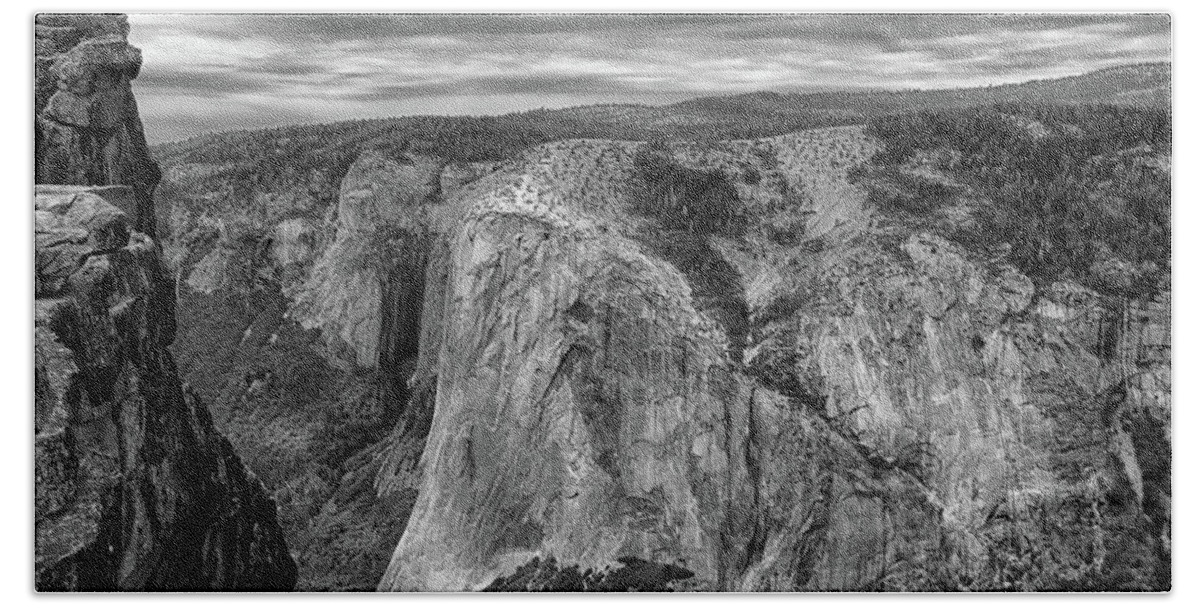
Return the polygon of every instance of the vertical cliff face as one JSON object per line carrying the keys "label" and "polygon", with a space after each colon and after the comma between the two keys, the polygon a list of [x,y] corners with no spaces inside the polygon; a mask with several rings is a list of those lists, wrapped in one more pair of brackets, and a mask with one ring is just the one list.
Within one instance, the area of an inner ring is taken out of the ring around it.
{"label": "vertical cliff face", "polygon": [[174,292],[155,243],[143,234],[131,230],[129,217],[105,198],[133,198],[128,189],[60,187],[39,188],[36,197],[37,286],[36,316],[37,417],[36,461],[37,485],[36,522],[37,586],[39,590],[198,590],[211,589],[286,590],[295,583],[295,569],[276,519],[274,503],[214,427],[205,407],[182,386],[168,348],[175,335]]}
{"label": "vertical cliff face", "polygon": [[[396,149],[369,148],[348,164],[332,206],[315,210],[290,208],[281,216],[220,216],[209,233],[194,227],[180,266],[181,336],[175,347],[186,376],[206,397],[221,428],[280,501],[282,525],[300,566],[298,588],[308,590],[362,590],[375,588],[400,535],[415,497],[416,480],[410,475],[389,475],[388,489],[377,494],[374,481],[381,466],[410,470],[421,454],[433,403],[406,408],[406,403],[425,403],[432,394],[432,382],[410,381],[416,367],[421,338],[426,270],[429,252],[454,212],[442,194],[460,188],[491,168],[485,165],[448,164],[437,158]],[[301,196],[290,193],[257,200],[247,208],[271,207],[273,201]]]}
{"label": "vertical cliff face", "polygon": [[[331,245],[323,252],[302,284],[294,289],[293,314],[305,328],[320,329],[330,346],[330,352],[350,366],[373,368],[380,366],[381,356],[389,364],[398,364],[400,359],[415,356],[423,279],[429,236],[433,230],[433,209],[439,205],[441,167],[439,159],[419,155],[403,154],[393,157],[378,151],[367,151],[353,163],[342,182],[337,211],[336,234]],[[409,353],[390,352],[408,345]]]}
{"label": "vertical cliff face", "polygon": [[[932,495],[940,511],[939,526],[949,548],[936,585],[969,588],[1050,588],[1161,589],[1170,585],[1164,541],[1169,543],[1169,517],[1160,505],[1168,503],[1169,450],[1162,448],[1169,425],[1169,315],[1162,312],[1170,304],[1113,300],[1068,281],[1039,285],[997,256],[989,260],[927,230],[876,219],[873,224],[847,222],[836,232],[810,222],[798,247],[775,251],[765,264],[746,264],[754,331],[746,361],[760,379],[828,421],[874,460],[912,475]],[[845,167],[853,164],[855,137],[840,137],[846,147],[822,168],[805,136],[778,138],[772,142],[784,177],[815,200],[811,204],[850,218],[867,210],[864,191],[848,198],[830,187],[830,173],[846,184]],[[881,581],[900,586],[929,583],[906,562],[898,562]]]}
{"label": "vertical cliff face", "polygon": [[[1169,585],[1169,454],[1157,447],[1169,433],[1169,302],[1112,302],[1069,282],[1039,286],[1007,263],[975,257],[935,233],[880,223],[846,173],[873,149],[859,129],[842,128],[750,142],[674,147],[669,154],[685,165],[727,176],[751,221],[740,236],[709,235],[676,242],[640,206],[635,143],[567,142],[539,147],[453,195],[451,204],[466,211],[431,253],[425,280],[420,357],[411,385],[423,387],[407,412],[432,407],[432,419],[419,467],[403,449],[386,455],[377,482],[381,494],[420,476],[417,500],[380,590],[737,589],[741,590],[1154,589]],[[741,300],[749,315],[732,314]]]}
{"label": "vertical cliff face", "polygon": [[148,156],[129,82],[140,68],[140,53],[125,42],[127,25],[122,15],[40,15],[37,19],[37,166],[35,202],[35,349],[36,585],[39,590],[282,590],[292,589],[297,573],[277,521],[275,503],[214,426],[204,405],[182,384],[169,348],[176,337],[175,288],[153,239],[154,211],[150,197],[159,172]]}
{"label": "vertical cliff face", "polygon": [[[292,299],[289,314],[294,321],[320,335],[317,341],[327,362],[352,374],[367,400],[382,414],[371,419],[354,410],[347,416],[363,421],[345,427],[361,436],[342,441],[355,445],[355,452],[337,458],[316,453],[321,446],[314,445],[309,454],[335,467],[337,472],[316,516],[307,521],[302,514],[290,523],[303,559],[302,585],[315,589],[373,589],[408,517],[414,498],[412,479],[394,484],[392,491],[377,494],[374,479],[386,458],[405,466],[419,456],[428,426],[429,408],[418,406],[406,411],[407,402],[420,403],[423,389],[408,383],[417,359],[428,249],[437,228],[442,160],[427,156],[367,150],[353,162],[341,184],[331,243],[322,250],[302,279],[285,289]],[[325,414],[321,437],[339,433],[328,428],[336,423]]]}
{"label": "vertical cliff face", "polygon": [[[539,555],[584,568],[602,568],[622,558],[665,563],[712,585],[722,578],[726,520],[721,504],[741,500],[742,484],[726,479],[740,468],[727,462],[727,452],[744,442],[749,393],[726,366],[724,334],[691,304],[687,284],[673,267],[648,255],[637,241],[622,236],[609,208],[589,208],[575,185],[555,181],[555,161],[628,166],[632,151],[617,146],[591,149],[592,157],[578,158],[543,148],[536,173],[500,172],[466,189],[475,206],[450,239],[445,285],[431,289],[441,330],[436,373],[436,406],[422,463],[424,470],[413,515],[380,587],[389,590],[478,589]],[[744,423],[731,428],[730,417]]]}
{"label": "vertical cliff face", "polygon": [[131,83],[141,69],[141,52],[127,43],[128,23],[124,15],[43,15],[36,17],[35,60],[35,86],[36,184],[106,185],[124,185],[132,188],[138,211],[132,215],[137,230],[151,237],[155,235],[152,193],[160,177],[159,168],[149,154]]}

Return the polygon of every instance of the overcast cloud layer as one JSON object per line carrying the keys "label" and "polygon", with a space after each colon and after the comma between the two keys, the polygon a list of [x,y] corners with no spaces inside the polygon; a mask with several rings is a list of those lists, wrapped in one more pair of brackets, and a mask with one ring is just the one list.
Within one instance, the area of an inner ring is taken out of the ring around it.
{"label": "overcast cloud layer", "polygon": [[149,139],[158,143],[211,131],[360,118],[422,114],[497,114],[524,109],[620,102],[663,104],[694,97],[764,90],[805,91],[856,88],[944,88],[1004,83],[1076,74],[1113,65],[1171,59],[1170,21],[1165,15],[633,15],[403,15],[131,14],[131,43],[143,49],[144,67],[134,85]]}

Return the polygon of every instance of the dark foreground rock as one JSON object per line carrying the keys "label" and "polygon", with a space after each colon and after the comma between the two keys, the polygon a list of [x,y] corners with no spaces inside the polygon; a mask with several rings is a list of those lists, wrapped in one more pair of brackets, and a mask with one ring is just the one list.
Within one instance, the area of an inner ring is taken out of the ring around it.
{"label": "dark foreground rock", "polygon": [[129,216],[106,200],[132,196],[128,189],[38,188],[36,207],[37,277],[36,326],[36,588],[42,590],[288,590],[295,585],[296,570],[276,518],[275,503],[212,424],[207,409],[181,383],[169,347],[175,336],[174,293],[156,244],[145,235],[129,229]]}
{"label": "dark foreground rock", "polygon": [[140,51],[127,43],[128,24],[125,15],[82,14],[78,15],[38,15],[35,26],[35,108],[36,184],[101,185],[126,185],[131,187],[138,211],[130,215],[138,230],[152,237],[156,234],[152,193],[161,176],[160,170],[149,154],[131,82],[139,73],[142,60]]}

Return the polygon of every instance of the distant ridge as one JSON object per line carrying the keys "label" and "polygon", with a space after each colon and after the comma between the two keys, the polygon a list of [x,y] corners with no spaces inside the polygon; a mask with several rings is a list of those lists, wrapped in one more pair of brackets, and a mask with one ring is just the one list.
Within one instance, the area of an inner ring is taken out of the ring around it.
{"label": "distant ridge", "polygon": [[757,92],[728,96],[706,97],[681,102],[668,107],[689,111],[709,112],[759,111],[776,112],[803,110],[814,111],[848,111],[866,116],[894,112],[1014,102],[1045,103],[1112,103],[1126,105],[1170,105],[1171,65],[1165,61],[1115,66],[1077,75],[1058,78],[1033,80],[1020,83],[955,89],[841,91],[813,93],[793,93]]}
{"label": "distant ridge", "polygon": [[191,163],[227,165],[259,162],[271,158],[313,166],[352,162],[359,147],[383,140],[392,145],[415,145],[455,161],[499,160],[520,149],[550,141],[577,138],[629,140],[671,140],[754,139],[814,128],[864,123],[873,116],[903,112],[967,107],[1000,103],[1077,104],[1099,103],[1170,109],[1171,97],[1171,64],[1160,62],[1115,66],[1074,76],[976,88],[890,91],[843,91],[812,93],[755,92],[728,96],[698,98],[669,105],[606,104],[550,110],[543,109],[492,116],[421,116],[369,119],[209,134],[151,147],[155,157],[166,166]]}

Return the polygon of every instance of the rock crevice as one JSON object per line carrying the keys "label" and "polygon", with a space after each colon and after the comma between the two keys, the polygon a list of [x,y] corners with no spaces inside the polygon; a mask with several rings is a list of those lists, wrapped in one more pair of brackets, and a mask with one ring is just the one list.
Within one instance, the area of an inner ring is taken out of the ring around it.
{"label": "rock crevice", "polygon": [[57,188],[36,192],[38,260],[37,275],[39,290],[36,324],[38,377],[36,458],[37,490],[36,526],[37,588],[41,590],[288,590],[295,584],[295,567],[277,522],[275,503],[214,427],[206,408],[183,386],[168,348],[175,336],[174,295],[156,244],[143,234],[129,230],[127,216],[103,197],[114,189]]}
{"label": "rock crevice", "polygon": [[214,425],[205,406],[182,383],[169,347],[176,335],[175,290],[154,235],[155,219],[152,194],[160,174],[148,151],[130,84],[142,65],[140,52],[127,44],[127,20],[121,15],[39,15],[36,20],[35,307],[35,585],[39,591],[119,591],[291,590],[297,570],[284,541],[273,500]]}
{"label": "rock crevice", "polygon": [[35,161],[35,184],[122,185],[132,188],[137,210],[130,215],[134,228],[153,238],[156,233],[153,192],[161,176],[157,163],[150,157],[131,84],[141,70],[141,52],[127,43],[128,24],[125,15],[38,15],[36,28]]}

